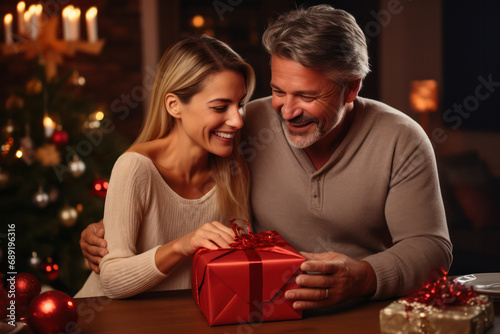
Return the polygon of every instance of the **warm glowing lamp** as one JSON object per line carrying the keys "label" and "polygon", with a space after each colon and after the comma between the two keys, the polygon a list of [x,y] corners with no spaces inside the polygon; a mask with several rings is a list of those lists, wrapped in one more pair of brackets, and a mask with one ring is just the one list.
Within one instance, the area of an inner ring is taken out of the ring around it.
{"label": "warm glowing lamp", "polygon": [[203,16],[201,15],[195,15],[192,19],[192,25],[197,28],[200,28],[204,26],[205,21]]}
{"label": "warm glowing lamp", "polygon": [[437,111],[438,107],[438,85],[436,80],[417,80],[411,81],[410,90],[410,107],[415,111],[421,114],[421,120],[422,126],[426,132],[429,130],[429,113]]}

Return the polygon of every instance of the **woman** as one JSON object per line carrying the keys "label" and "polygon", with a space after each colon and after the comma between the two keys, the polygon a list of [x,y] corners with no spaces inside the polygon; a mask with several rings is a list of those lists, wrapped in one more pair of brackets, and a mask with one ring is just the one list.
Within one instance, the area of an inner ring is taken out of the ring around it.
{"label": "woman", "polygon": [[228,247],[234,236],[232,230],[221,223],[233,217],[249,217],[248,191],[249,187],[249,173],[244,159],[238,152],[239,130],[242,126],[242,108],[253,92],[255,80],[251,66],[225,44],[208,36],[184,38],[169,49],[161,60],[154,87],[151,105],[142,130],[134,143],[116,162],[112,172],[105,205],[104,223],[109,254],[104,257],[99,265],[100,275],[92,273],[83,287],[75,297],[106,295],[111,298],[125,298],[147,290],[189,289],[191,263],[188,259],[200,246],[212,249]]}

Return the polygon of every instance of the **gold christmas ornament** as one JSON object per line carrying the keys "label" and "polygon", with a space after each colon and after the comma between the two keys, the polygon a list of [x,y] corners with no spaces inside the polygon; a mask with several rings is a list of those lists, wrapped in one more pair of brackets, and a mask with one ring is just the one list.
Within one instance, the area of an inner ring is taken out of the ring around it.
{"label": "gold christmas ornament", "polygon": [[78,213],[76,209],[75,208],[68,205],[65,205],[59,212],[59,219],[63,226],[67,227],[71,227],[75,225],[76,222],[78,217]]}
{"label": "gold christmas ornament", "polygon": [[24,106],[24,100],[21,98],[13,94],[11,94],[7,99],[5,105],[6,109],[9,110],[18,109],[22,109]]}
{"label": "gold christmas ornament", "polygon": [[38,160],[42,165],[47,167],[59,164],[61,161],[60,152],[59,152],[54,144],[46,144],[36,150],[35,155],[36,160]]}
{"label": "gold christmas ornament", "polygon": [[38,79],[34,78],[27,82],[26,86],[26,90],[28,94],[37,95],[41,93],[42,89],[42,82]]}

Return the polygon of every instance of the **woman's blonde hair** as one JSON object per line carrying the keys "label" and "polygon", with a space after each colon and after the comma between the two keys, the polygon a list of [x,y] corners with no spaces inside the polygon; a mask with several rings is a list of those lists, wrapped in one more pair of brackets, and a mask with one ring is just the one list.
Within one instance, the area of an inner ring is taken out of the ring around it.
{"label": "woman's blonde hair", "polygon": [[[159,64],[155,81],[150,107],[142,129],[134,144],[142,143],[167,136],[175,124],[175,119],[166,110],[165,99],[166,93],[173,93],[185,104],[190,102],[192,97],[203,90],[205,81],[209,76],[226,70],[230,70],[240,73],[244,76],[246,84],[246,94],[244,102],[248,102],[253,92],[255,84],[255,75],[252,67],[226,44],[214,38],[204,35],[199,37],[192,36],[183,38],[166,51]],[[249,171],[245,159],[238,150],[240,142],[240,134],[239,130],[234,138],[233,151],[229,157],[220,157],[209,153],[209,165],[212,175],[217,187],[219,213],[225,220],[241,216],[250,219],[249,198],[249,188],[250,180]]]}

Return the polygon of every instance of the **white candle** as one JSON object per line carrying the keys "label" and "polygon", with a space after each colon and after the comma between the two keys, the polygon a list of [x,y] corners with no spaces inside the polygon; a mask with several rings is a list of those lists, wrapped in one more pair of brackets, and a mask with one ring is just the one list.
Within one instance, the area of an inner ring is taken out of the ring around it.
{"label": "white candle", "polygon": [[26,35],[30,35],[31,27],[30,28],[31,13],[28,11],[27,11],[23,13],[24,19],[24,31]]}
{"label": "white candle", "polygon": [[39,4],[35,6],[35,11],[37,19],[38,30],[40,30],[42,25],[42,19],[43,5],[41,4]]}
{"label": "white candle", "polygon": [[54,132],[56,127],[56,123],[48,116],[44,116],[43,122],[45,133],[46,138],[51,138]]}
{"label": "white candle", "polygon": [[29,31],[30,29],[30,37],[33,39],[37,39],[39,30],[39,26],[37,18],[37,12],[36,7],[35,5],[31,5],[28,10],[30,14],[29,24],[30,26]]}
{"label": "white candle", "polygon": [[80,22],[81,12],[79,8],[75,8],[74,14],[75,18],[75,22],[73,23],[75,27],[74,34],[74,40],[79,40],[80,38]]}
{"label": "white candle", "polygon": [[86,21],[87,31],[88,41],[92,43],[93,43],[97,42],[98,38],[97,29],[97,14],[98,12],[96,7],[91,7],[86,13]]}
{"label": "white candle", "polygon": [[4,16],[4,21],[5,39],[5,43],[8,44],[8,45],[13,43],[12,28],[12,22],[13,18],[12,14],[9,13]]}
{"label": "white candle", "polygon": [[67,42],[68,41],[71,39],[71,27],[69,19],[69,14],[71,11],[71,10],[70,6],[68,6],[64,8],[62,12],[63,30],[64,38]]}
{"label": "white candle", "polygon": [[23,35],[25,32],[25,24],[24,17],[25,7],[25,3],[26,2],[22,1],[17,4],[17,21],[18,33],[19,35]]}
{"label": "white candle", "polygon": [[67,15],[69,23],[69,40],[74,41],[78,39],[80,11],[80,10],[71,5],[66,8],[68,8]]}

